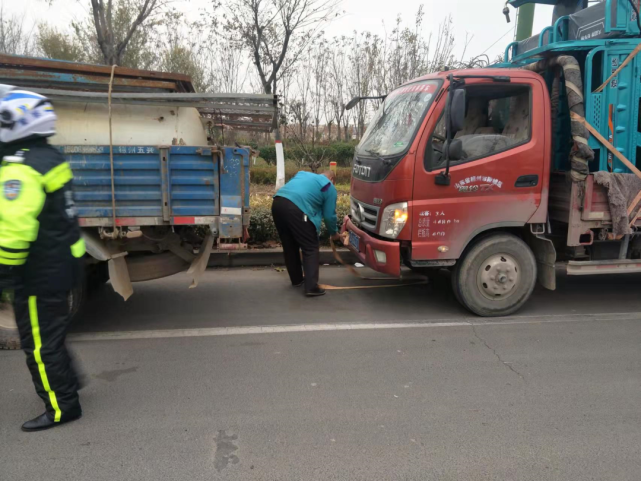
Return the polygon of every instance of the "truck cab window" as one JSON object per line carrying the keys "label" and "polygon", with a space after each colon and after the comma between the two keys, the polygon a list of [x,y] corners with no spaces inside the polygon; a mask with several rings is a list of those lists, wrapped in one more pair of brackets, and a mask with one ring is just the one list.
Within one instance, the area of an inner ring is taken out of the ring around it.
{"label": "truck cab window", "polygon": [[[467,88],[467,101],[465,122],[462,130],[456,133],[455,138],[461,140],[463,147],[463,159],[456,161],[452,161],[452,165],[482,158],[510,149],[527,142],[530,138],[531,115],[530,92],[529,87],[498,85],[471,86]],[[444,164],[443,153],[443,145],[446,137],[445,117],[443,113],[433,132],[425,157],[425,166],[428,170],[441,168]]]}

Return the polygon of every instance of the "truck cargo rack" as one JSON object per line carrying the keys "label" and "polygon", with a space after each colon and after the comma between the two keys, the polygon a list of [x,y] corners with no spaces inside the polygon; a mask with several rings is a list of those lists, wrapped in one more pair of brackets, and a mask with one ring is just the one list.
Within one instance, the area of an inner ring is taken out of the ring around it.
{"label": "truck cargo rack", "polygon": [[[0,83],[15,85],[25,88],[47,88],[98,91],[107,92],[109,86],[111,71],[111,66],[87,64],[48,59],[0,54]],[[115,72],[113,86],[113,92],[195,92],[191,79],[188,75],[135,69],[123,67],[118,67]]]}
{"label": "truck cargo rack", "polygon": [[[536,60],[564,51],[590,50],[594,48],[610,44],[615,38],[619,44],[629,38],[636,45],[638,41],[639,31],[636,20],[636,15],[630,4],[629,0],[604,0],[574,14],[560,17],[553,26],[546,27],[538,34],[527,39],[510,43],[505,51],[504,63],[515,66],[530,63]],[[529,2],[517,0],[509,3],[516,7]]]}
{"label": "truck cargo rack", "polygon": [[[236,130],[271,132],[277,120],[278,100],[277,95],[252,94],[196,93],[190,77],[183,74],[141,70],[122,67],[115,67],[112,89],[112,104],[188,107],[197,108],[203,118],[209,119],[214,127]],[[0,54],[0,84],[13,85],[43,94],[56,101],[91,103],[107,103],[112,67],[29,57]]]}
{"label": "truck cargo rack", "polygon": [[[271,132],[278,115],[278,96],[268,94],[255,94],[193,93],[113,93],[111,99],[113,104],[119,104],[172,107],[192,107],[198,109],[202,117],[211,119],[215,127],[223,127],[235,130],[246,130],[262,132]],[[33,88],[32,90],[46,96],[54,101],[107,104],[109,98],[108,93],[50,89],[46,88]]]}

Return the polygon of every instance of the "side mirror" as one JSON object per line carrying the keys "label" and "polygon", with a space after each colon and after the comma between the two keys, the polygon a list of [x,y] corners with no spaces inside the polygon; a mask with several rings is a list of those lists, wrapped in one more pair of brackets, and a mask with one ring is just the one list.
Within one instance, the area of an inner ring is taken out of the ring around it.
{"label": "side mirror", "polygon": [[466,93],[464,89],[456,89],[453,93],[449,110],[450,129],[452,136],[463,128],[465,117]]}
{"label": "side mirror", "polygon": [[449,160],[455,161],[462,160],[464,156],[462,140],[458,139],[454,139],[450,140],[447,148],[449,149]]}
{"label": "side mirror", "polygon": [[361,100],[361,97],[355,97],[351,99],[345,107],[346,110],[350,110],[354,108]]}

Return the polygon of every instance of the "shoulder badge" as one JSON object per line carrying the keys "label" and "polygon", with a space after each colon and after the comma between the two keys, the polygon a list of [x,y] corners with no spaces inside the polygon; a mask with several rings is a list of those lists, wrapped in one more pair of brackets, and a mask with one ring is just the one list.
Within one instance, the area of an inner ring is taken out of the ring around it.
{"label": "shoulder badge", "polygon": [[2,160],[5,162],[10,163],[21,163],[25,161],[24,151],[19,151],[14,154],[15,155],[4,156]]}
{"label": "shoulder badge", "polygon": [[4,183],[3,192],[4,190],[4,196],[7,200],[12,201],[18,198],[20,194],[22,187],[22,182],[18,180],[9,180]]}

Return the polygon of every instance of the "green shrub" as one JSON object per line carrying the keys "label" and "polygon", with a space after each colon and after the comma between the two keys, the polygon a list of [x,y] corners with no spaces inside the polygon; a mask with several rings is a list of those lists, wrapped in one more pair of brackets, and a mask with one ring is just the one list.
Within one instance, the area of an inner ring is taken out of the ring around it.
{"label": "green shrub", "polygon": [[270,167],[256,167],[251,169],[250,174],[250,180],[252,184],[263,185],[275,185],[276,181],[276,168]]}
{"label": "green shrub", "polygon": [[352,169],[348,167],[346,168],[338,168],[336,174],[336,178],[335,183],[338,184],[344,185],[348,185],[351,183]]}
{"label": "green shrub", "polygon": [[331,145],[332,152],[332,156],[331,160],[336,161],[338,166],[343,167],[349,167],[353,159],[355,152],[355,145],[350,143],[335,143]]}
{"label": "green shrub", "polygon": [[259,149],[259,157],[263,159],[268,165],[276,165],[276,151],[275,146],[266,146]]}
{"label": "green shrub", "polygon": [[[355,144],[347,142],[338,142],[327,145],[323,144],[316,145],[313,149],[310,145],[305,149],[315,157],[319,158],[324,157],[325,163],[324,167],[327,167],[331,161],[335,161],[339,167],[349,167],[354,157],[355,148]],[[305,157],[301,146],[292,141],[286,141],[284,145],[284,155],[286,161],[298,162]],[[274,145],[267,145],[259,148],[259,157],[263,159],[268,165],[276,165],[276,150]]]}
{"label": "green shrub", "polygon": [[[255,167],[251,168],[250,178],[252,184],[263,185],[275,185],[276,181],[276,166],[271,166],[269,167]],[[335,184],[350,184],[351,180],[351,168],[337,168]],[[302,170],[290,165],[286,165],[286,181],[289,181],[297,173]]]}

